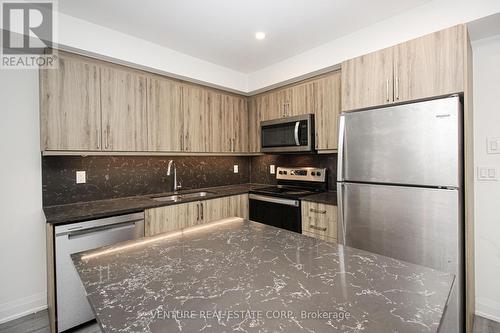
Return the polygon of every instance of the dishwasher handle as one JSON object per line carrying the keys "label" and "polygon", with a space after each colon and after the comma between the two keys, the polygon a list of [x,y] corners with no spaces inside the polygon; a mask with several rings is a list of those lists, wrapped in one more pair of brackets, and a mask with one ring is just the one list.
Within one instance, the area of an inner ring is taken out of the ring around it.
{"label": "dishwasher handle", "polygon": [[56,237],[66,235],[68,236],[68,239],[73,239],[81,237],[99,232],[108,231],[113,231],[132,228],[136,227],[137,222],[142,222],[145,220],[138,220],[134,221],[130,221],[122,223],[91,228],[80,230],[71,231],[66,233],[57,235]]}

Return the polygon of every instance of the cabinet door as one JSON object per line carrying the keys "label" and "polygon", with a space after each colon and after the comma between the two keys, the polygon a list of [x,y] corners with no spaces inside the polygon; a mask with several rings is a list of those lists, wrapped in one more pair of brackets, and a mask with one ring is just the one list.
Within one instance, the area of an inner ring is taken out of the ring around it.
{"label": "cabinet door", "polygon": [[148,151],[182,151],[183,126],[182,97],[180,84],[174,81],[155,76],[148,79],[148,103],[147,110],[148,132]]}
{"label": "cabinet door", "polygon": [[208,89],[207,94],[207,104],[206,113],[203,118],[207,119],[204,121],[205,127],[204,129],[207,134],[207,152],[225,152],[225,144],[226,144],[224,136],[222,135],[225,122],[223,107],[223,94]]}
{"label": "cabinet door", "polygon": [[345,61],[342,64],[341,84],[342,90],[342,111],[347,111],[364,108],[387,104],[393,102],[393,48],[388,48],[383,50]]}
{"label": "cabinet door", "polygon": [[463,24],[419,38],[395,46],[394,96],[394,101],[407,101],[455,93],[464,92],[464,77],[465,31]]}
{"label": "cabinet door", "polygon": [[97,64],[79,57],[74,57],[61,53],[58,69],[40,70],[41,108],[41,124],[42,150],[51,150],[97,151],[101,150],[101,118],[99,68]]}
{"label": "cabinet door", "polygon": [[196,221],[196,209],[198,202],[194,202],[190,203],[180,204],[150,209],[145,210],[145,236],[151,236],[162,233],[178,230],[185,228]]}
{"label": "cabinet door", "polygon": [[261,141],[260,122],[262,118],[261,110],[264,98],[263,99],[262,95],[250,98],[248,102],[248,132],[249,148],[249,152],[260,152],[261,146]]}
{"label": "cabinet door", "polygon": [[233,96],[234,104],[235,105],[232,119],[233,137],[233,152],[248,152],[248,115],[246,99],[245,98]]}
{"label": "cabinet door", "polygon": [[262,120],[269,120],[274,119],[281,118],[285,116],[285,111],[284,104],[285,102],[284,93],[280,91],[273,91],[262,96],[263,100],[262,107]]}
{"label": "cabinet door", "polygon": [[131,70],[122,69],[114,66],[101,66],[101,89],[103,129],[103,142],[104,150],[111,151],[147,151],[147,106],[146,95],[147,77],[141,73]]}
{"label": "cabinet door", "polygon": [[233,96],[229,95],[223,95],[222,112],[223,116],[222,123],[222,130],[219,134],[222,138],[222,152],[233,152],[234,150],[235,126],[235,120],[237,109],[237,101]]}
{"label": "cabinet door", "polygon": [[249,203],[248,194],[240,194],[242,195],[238,195],[229,197],[230,201],[229,203],[230,211],[228,218],[229,217],[239,217],[244,219],[248,219],[249,217]]}
{"label": "cabinet door", "polygon": [[207,118],[207,114],[209,98],[208,90],[192,85],[183,85],[183,103],[184,123],[183,150],[190,152],[208,152],[209,146],[207,135],[208,131]]}
{"label": "cabinet door", "polygon": [[203,218],[203,222],[206,223],[219,220],[228,217],[229,213],[229,197],[224,197],[220,198],[208,200],[202,202]]}
{"label": "cabinet door", "polygon": [[241,195],[237,195],[219,198],[210,200],[202,201],[202,208],[203,222],[206,223],[232,217],[239,217],[243,218],[248,219],[248,195],[243,194]]}
{"label": "cabinet door", "polygon": [[314,93],[315,117],[316,143],[315,144],[317,150],[334,150],[338,149],[338,118],[340,111],[340,76],[341,76],[340,72],[337,72],[325,77],[314,81]]}
{"label": "cabinet door", "polygon": [[312,113],[316,112],[314,103],[315,101],[314,86],[314,82],[306,82],[308,83],[299,84],[290,88],[291,100],[289,107],[289,111],[286,116],[294,116]]}
{"label": "cabinet door", "polygon": [[332,205],[303,201],[301,210],[302,214],[302,230],[304,234],[326,240],[333,241],[337,241],[337,207]]}

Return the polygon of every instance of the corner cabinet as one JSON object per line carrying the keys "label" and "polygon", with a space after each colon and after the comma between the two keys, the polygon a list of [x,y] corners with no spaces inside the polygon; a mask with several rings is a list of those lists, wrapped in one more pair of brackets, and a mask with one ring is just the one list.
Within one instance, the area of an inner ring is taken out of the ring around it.
{"label": "corner cabinet", "polygon": [[184,203],[149,209],[145,210],[145,236],[153,236],[162,233],[181,230],[185,228],[223,219],[233,217],[238,217],[248,219],[248,194],[242,194],[206,200]]}
{"label": "corner cabinet", "polygon": [[348,111],[395,103],[403,102],[463,92],[464,88],[464,70],[465,66],[467,38],[466,28],[463,24],[443,30],[388,48],[342,62],[342,111]]}
{"label": "corner cabinet", "polygon": [[267,120],[312,113],[315,114],[316,148],[320,153],[334,151],[338,149],[337,141],[338,129],[338,116],[340,112],[340,88],[341,75],[339,71],[335,71],[301,83],[285,88],[251,97],[248,103],[249,152],[260,152],[260,122]]}

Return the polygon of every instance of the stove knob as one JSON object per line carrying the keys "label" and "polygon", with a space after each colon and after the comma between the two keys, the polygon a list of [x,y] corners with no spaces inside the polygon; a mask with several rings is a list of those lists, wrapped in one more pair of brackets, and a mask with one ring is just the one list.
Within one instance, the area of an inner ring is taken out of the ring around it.
{"label": "stove knob", "polygon": [[283,171],[279,171],[280,176],[282,173],[283,175]]}
{"label": "stove knob", "polygon": [[287,171],[284,171],[284,174],[287,175]]}
{"label": "stove knob", "polygon": [[321,176],[321,172],[317,172],[316,174],[317,176]]}
{"label": "stove knob", "polygon": [[317,174],[315,172],[311,172],[311,175],[314,176]]}

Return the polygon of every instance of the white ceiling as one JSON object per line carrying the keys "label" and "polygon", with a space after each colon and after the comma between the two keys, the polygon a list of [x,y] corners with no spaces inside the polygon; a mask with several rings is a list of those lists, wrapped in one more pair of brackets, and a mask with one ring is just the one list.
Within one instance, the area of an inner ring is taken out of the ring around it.
{"label": "white ceiling", "polygon": [[[358,30],[425,3],[430,0],[246,0],[109,0],[59,0],[59,10],[63,13],[149,41],[174,50],[244,73],[251,73],[340,37]],[[265,31],[268,37],[263,41],[257,41],[254,37],[255,31]]]}

